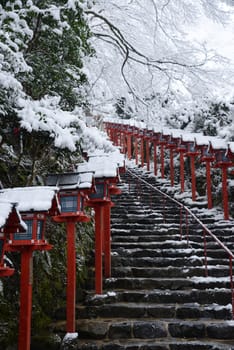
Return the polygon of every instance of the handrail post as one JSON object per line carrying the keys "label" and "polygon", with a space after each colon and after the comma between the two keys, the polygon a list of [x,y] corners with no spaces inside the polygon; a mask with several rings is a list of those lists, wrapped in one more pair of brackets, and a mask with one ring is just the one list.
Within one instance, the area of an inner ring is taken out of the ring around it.
{"label": "handrail post", "polygon": [[170,149],[170,174],[171,186],[174,187],[174,162],[173,153],[173,149]]}
{"label": "handrail post", "polygon": [[135,136],[135,162],[137,166],[138,164],[138,138],[139,137]]}
{"label": "handrail post", "polygon": [[164,146],[165,145],[161,144],[160,148],[160,152],[161,168],[161,178],[165,179],[164,178],[165,176],[165,171],[164,156]]}
{"label": "handrail post", "polygon": [[232,299],[232,319],[234,319],[234,293],[233,278],[232,260],[232,256],[230,255],[229,254],[229,259],[230,275],[230,284]]}
{"label": "handrail post", "polygon": [[186,209],[186,233],[187,245],[189,245],[189,229],[188,216],[188,212]]}
{"label": "handrail post", "polygon": [[166,198],[164,195],[163,200],[163,216],[164,224],[166,221],[165,209],[166,203]]}
{"label": "handrail post", "polygon": [[154,175],[157,176],[157,144],[155,140],[153,144],[154,150]]}
{"label": "handrail post", "polygon": [[205,262],[204,260],[205,264],[205,277],[208,277],[208,273],[207,262],[207,244],[206,235],[206,231],[207,230],[203,229],[204,245],[204,254]]}
{"label": "handrail post", "polygon": [[180,240],[182,240],[183,234],[183,207],[181,204],[180,209]]}

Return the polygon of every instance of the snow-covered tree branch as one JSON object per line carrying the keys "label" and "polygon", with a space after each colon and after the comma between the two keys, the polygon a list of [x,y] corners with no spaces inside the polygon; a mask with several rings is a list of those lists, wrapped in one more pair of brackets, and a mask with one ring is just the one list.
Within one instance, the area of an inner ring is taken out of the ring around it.
{"label": "snow-covered tree branch", "polygon": [[[122,97],[126,100],[126,104],[135,112],[132,116],[138,116],[146,120],[156,119],[155,113],[157,109],[159,115],[165,111],[165,103],[163,109],[158,97],[162,100],[173,99],[178,104],[204,95],[211,96],[225,86],[230,89],[233,72],[233,68],[225,57],[222,57],[222,52],[217,53],[208,43],[192,39],[191,28],[195,28],[201,17],[206,19],[208,25],[214,21],[224,24],[227,24],[233,13],[233,9],[221,0],[209,1],[210,0],[193,1],[178,0],[172,1],[164,0],[128,1],[96,0],[92,8],[86,11],[93,34],[92,42],[96,52],[96,58],[87,63],[87,73],[91,82],[96,81],[92,86],[92,99],[94,111],[99,112],[100,107],[96,108],[95,103],[99,106],[105,105],[105,100],[112,101],[112,106]],[[102,111],[107,111],[111,106],[106,104]]]}

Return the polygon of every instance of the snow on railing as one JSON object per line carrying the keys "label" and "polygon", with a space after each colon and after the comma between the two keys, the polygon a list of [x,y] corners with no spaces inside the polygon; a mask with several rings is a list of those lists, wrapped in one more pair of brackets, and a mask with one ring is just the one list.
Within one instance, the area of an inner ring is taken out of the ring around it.
{"label": "snow on railing", "polygon": [[[183,216],[183,212],[185,212],[185,220],[186,234],[187,244],[189,244],[189,223],[188,216],[192,217],[197,224],[201,227],[203,231],[204,251],[205,276],[208,277],[207,253],[207,246],[206,235],[210,236],[219,246],[219,247],[225,251],[229,259],[229,266],[230,286],[232,302],[232,317],[234,320],[234,292],[233,269],[233,263],[234,255],[226,245],[218,239],[214,233],[213,234],[206,225],[186,206],[167,194],[152,185],[146,181],[141,177],[132,172],[131,170],[127,169],[127,172],[139,182],[143,183],[147,186],[153,191],[159,193],[163,198],[164,202],[163,211],[163,217],[165,222],[166,220],[165,210],[166,206],[166,199],[172,202],[179,208],[180,214],[180,239],[182,239],[183,233],[184,222],[183,221],[184,217]],[[130,187],[130,181],[129,183],[129,189]]]}

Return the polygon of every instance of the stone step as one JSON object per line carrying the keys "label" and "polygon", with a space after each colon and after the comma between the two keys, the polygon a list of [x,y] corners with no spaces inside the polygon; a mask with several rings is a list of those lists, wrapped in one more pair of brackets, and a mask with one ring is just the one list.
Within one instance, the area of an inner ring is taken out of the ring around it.
{"label": "stone step", "polygon": [[[155,241],[153,242],[121,242],[123,241],[117,242],[112,241],[112,248],[113,250],[124,249],[141,249],[143,250],[151,248],[152,249],[164,249],[169,249],[173,247],[176,249],[187,249],[189,245],[191,247],[189,248],[200,249],[204,247],[204,242],[198,242],[190,241],[184,240],[186,239],[176,241],[173,239],[166,240],[158,242],[155,236]],[[213,241],[209,241],[206,245],[207,249],[209,250],[214,249],[212,250],[220,249],[219,245],[215,242]]]}
{"label": "stone step", "polygon": [[79,319],[104,318],[112,318],[140,319],[151,319],[151,318],[163,320],[164,319],[199,319],[211,319],[232,320],[232,311],[231,304],[224,306],[214,304],[206,305],[199,305],[198,303],[178,304],[159,304],[144,302],[145,303],[135,302],[119,302],[112,304],[107,304],[99,306],[77,306],[76,311],[79,316]]}
{"label": "stone step", "polygon": [[[158,234],[152,233],[151,235],[149,231],[144,232],[144,236],[142,230],[140,230],[138,234],[138,232],[134,232],[135,234],[130,233],[130,230],[118,230],[112,229],[112,242],[114,243],[118,243],[120,244],[130,242],[128,243],[147,242],[159,242],[172,241],[172,235],[170,234],[169,234],[168,230],[163,230],[162,232],[158,232]],[[194,242],[198,242],[202,244],[203,244],[203,240],[202,242],[203,237],[200,235],[196,235],[198,236],[193,235],[192,240]],[[177,242],[181,241],[180,234],[176,233],[177,234],[173,234],[173,242]],[[207,242],[213,241],[213,239],[208,237]],[[185,237],[183,237],[183,240],[185,240]],[[186,239],[186,243],[187,245],[187,241]]]}
{"label": "stone step", "polygon": [[230,288],[218,288],[212,289],[207,288],[203,290],[194,289],[184,290],[159,289],[139,290],[128,290],[107,292],[107,294],[101,295],[89,295],[86,300],[86,305],[102,305],[110,303],[119,302],[135,302],[142,303],[140,302],[157,303],[163,303],[165,304],[176,303],[180,304],[181,302],[186,303],[210,304],[221,305],[227,305],[231,303],[231,292]]}
{"label": "stone step", "polygon": [[[183,257],[137,257],[139,258],[133,257],[123,257],[119,256],[117,252],[112,252],[112,267],[123,266],[148,267],[160,267],[175,266],[179,266],[184,269],[187,265],[189,266],[204,266],[204,258],[200,256],[194,255]],[[217,265],[225,266],[229,266],[229,261],[225,258],[226,259],[212,258],[208,258],[208,275],[209,273],[209,267],[212,268]]]}
{"label": "stone step", "polygon": [[[116,268],[112,268],[112,277],[116,278],[121,277],[148,277],[150,278],[159,277],[163,278],[168,277],[183,278],[196,276],[205,277],[205,267],[193,267],[195,266],[187,267],[177,267],[173,266],[159,267],[138,267],[132,266],[120,267],[122,266]],[[225,266],[218,266],[220,267],[213,266],[209,266],[209,276],[214,277],[224,277],[229,276],[229,267]]]}
{"label": "stone step", "polygon": [[[165,249],[164,248],[160,249],[142,249],[138,248],[126,249],[121,247],[118,249],[114,249],[116,250],[112,252],[115,252],[123,257],[136,257],[134,258],[141,257],[171,257],[169,258],[175,257],[173,258],[181,257],[198,256],[203,257],[204,255],[204,249],[198,248],[185,248],[177,249],[169,248],[169,247]],[[227,253],[224,250],[216,248],[218,249],[207,249],[207,256],[213,258],[228,259]]]}
{"label": "stone step", "polygon": [[94,320],[86,319],[77,320],[76,324],[79,334],[80,339],[84,338],[89,339],[150,339],[173,338],[200,339],[232,340],[234,346],[234,325],[233,321],[211,321],[211,319],[195,321],[183,321],[179,319],[167,320],[162,320],[162,321],[151,319],[153,320],[132,320],[122,318],[121,320],[99,319]]}
{"label": "stone step", "polygon": [[137,341],[123,340],[105,341],[105,342],[97,340],[93,341],[89,339],[84,340],[80,340],[78,344],[77,350],[234,350],[234,345],[227,345],[223,343],[216,344],[211,341],[207,341],[185,340],[184,339],[167,341],[162,339],[152,340],[141,340]]}
{"label": "stone step", "polygon": [[137,277],[133,278],[127,277],[125,278],[109,278],[104,281],[104,285],[106,290],[129,289],[160,289],[183,290],[191,288],[195,289],[218,288],[230,288],[230,282],[229,277],[218,277],[220,278],[213,277],[205,278],[207,277],[178,278],[143,278]]}

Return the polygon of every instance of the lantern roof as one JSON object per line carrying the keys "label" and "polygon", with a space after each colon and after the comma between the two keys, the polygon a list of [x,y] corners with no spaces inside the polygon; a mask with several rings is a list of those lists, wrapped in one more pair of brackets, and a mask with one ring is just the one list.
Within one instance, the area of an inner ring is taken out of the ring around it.
{"label": "lantern roof", "polygon": [[199,134],[195,136],[195,142],[197,146],[209,146],[210,142],[212,141],[213,137],[209,136],[201,135]]}
{"label": "lantern roof", "polygon": [[7,219],[9,216],[11,212],[14,205],[13,203],[6,201],[0,201],[0,227],[3,227],[6,223]]}
{"label": "lantern roof", "polygon": [[26,224],[22,221],[20,214],[18,211],[16,203],[12,203],[6,200],[5,200],[0,199],[0,228],[2,228],[15,227],[17,231],[19,230],[24,232],[27,228]]}
{"label": "lantern roof", "polygon": [[112,160],[111,156],[108,156],[108,154],[103,154],[105,155],[99,156],[89,157],[89,161],[78,165],[78,172],[93,172],[95,178],[106,178],[117,177],[118,175],[118,166],[117,161],[113,158]]}
{"label": "lantern roof", "polygon": [[35,186],[31,187],[22,187],[16,188],[0,189],[0,201],[5,200],[9,201],[13,203],[18,203],[18,210],[21,212],[26,212],[33,211],[37,212],[50,210],[52,207],[55,198],[57,202],[57,198],[56,193],[59,189],[57,187],[41,186]]}
{"label": "lantern roof", "polygon": [[230,153],[234,154],[234,142],[230,142],[229,144],[228,142],[228,149],[232,152]]}
{"label": "lantern roof", "polygon": [[195,142],[196,137],[203,136],[202,134],[196,133],[184,133],[180,136],[182,137],[182,141],[185,142]]}
{"label": "lantern roof", "polygon": [[47,176],[46,183],[49,186],[56,186],[60,189],[68,190],[69,189],[89,189],[92,187],[93,183],[93,172],[92,172],[86,171],[88,172],[72,172],[57,174],[50,174]]}
{"label": "lantern roof", "polygon": [[227,144],[225,140],[224,139],[220,139],[215,137],[215,139],[214,137],[211,141],[210,139],[210,146],[211,146],[213,150],[226,150],[227,148]]}
{"label": "lantern roof", "polygon": [[183,130],[179,129],[171,129],[171,134],[173,138],[181,138],[184,132]]}

